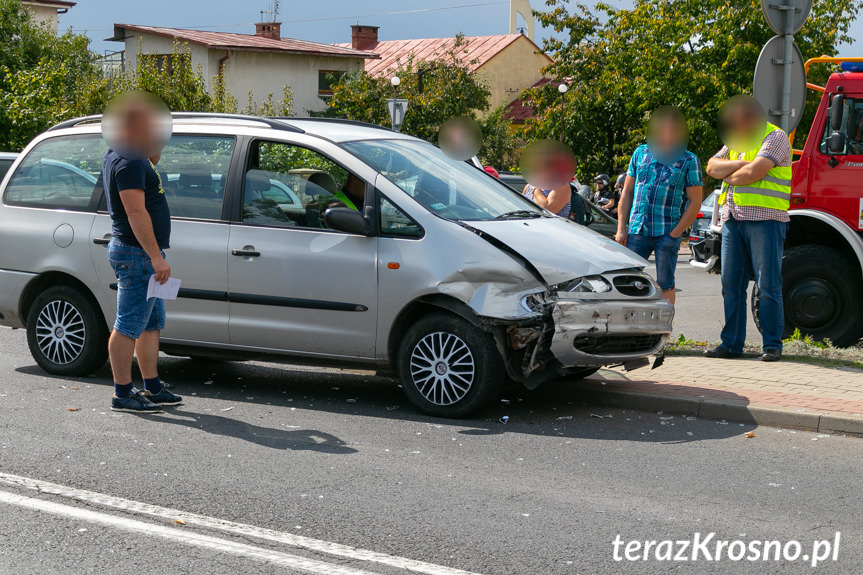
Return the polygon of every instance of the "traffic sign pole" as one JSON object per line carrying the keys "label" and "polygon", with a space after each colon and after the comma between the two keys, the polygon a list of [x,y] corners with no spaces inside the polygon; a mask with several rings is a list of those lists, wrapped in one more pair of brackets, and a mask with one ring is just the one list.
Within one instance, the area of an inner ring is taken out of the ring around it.
{"label": "traffic sign pole", "polygon": [[783,64],[782,87],[781,123],[780,128],[787,133],[790,133],[791,107],[791,90],[792,68],[794,53],[794,15],[795,11],[794,7],[784,2],[780,9],[784,9],[785,13],[784,48]]}

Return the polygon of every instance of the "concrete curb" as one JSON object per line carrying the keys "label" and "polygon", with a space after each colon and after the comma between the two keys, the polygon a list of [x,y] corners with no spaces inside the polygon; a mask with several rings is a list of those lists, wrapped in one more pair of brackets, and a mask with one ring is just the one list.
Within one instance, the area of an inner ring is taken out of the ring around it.
{"label": "concrete curb", "polygon": [[841,433],[857,435],[863,435],[863,416],[857,417],[845,414],[724,401],[716,399],[614,389],[601,389],[594,385],[585,384],[582,388],[585,392],[584,398],[587,403],[644,411],[662,411],[666,413],[763,426],[789,428],[829,433]]}

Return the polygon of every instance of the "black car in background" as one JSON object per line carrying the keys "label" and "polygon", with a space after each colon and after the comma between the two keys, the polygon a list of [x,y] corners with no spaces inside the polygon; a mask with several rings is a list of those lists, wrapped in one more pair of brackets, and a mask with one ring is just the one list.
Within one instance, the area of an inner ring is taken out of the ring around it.
{"label": "black car in background", "polygon": [[[597,206],[577,193],[573,193],[573,201],[579,200],[583,202],[585,215],[585,226],[605,236],[613,239],[617,230],[617,220],[604,212]],[[522,193],[527,183],[524,177],[516,173],[504,172],[500,174],[500,181],[506,184],[520,193]]]}
{"label": "black car in background", "polygon": [[14,162],[18,155],[19,154],[14,153],[0,152],[0,178],[1,180]]}

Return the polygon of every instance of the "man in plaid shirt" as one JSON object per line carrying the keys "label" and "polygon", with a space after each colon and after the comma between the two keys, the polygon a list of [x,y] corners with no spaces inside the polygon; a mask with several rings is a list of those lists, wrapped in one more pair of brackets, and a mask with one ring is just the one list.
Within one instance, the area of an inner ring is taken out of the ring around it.
{"label": "man in plaid shirt", "polygon": [[633,153],[624,182],[618,208],[618,226],[616,240],[644,258],[655,255],[657,278],[663,297],[671,303],[675,303],[675,274],[682,234],[692,225],[700,208],[702,197],[702,180],[701,165],[697,157],[686,149],[688,134],[685,118],[676,107],[661,107],[653,113],[648,124],[647,144],[639,146]]}
{"label": "man in plaid shirt", "polygon": [[729,101],[721,110],[720,117],[724,140],[730,144],[725,146],[707,163],[707,174],[723,181],[723,194],[720,198],[723,226],[721,255],[722,267],[721,273],[725,315],[725,325],[722,331],[720,346],[705,352],[705,356],[716,358],[733,358],[741,356],[745,339],[747,292],[750,279],[754,277],[759,291],[759,313],[763,342],[762,361],[777,361],[781,358],[784,317],[782,297],[782,261],[786,231],[790,219],[787,211],[790,194],[792,152],[787,133],[766,122],[764,111],[755,99],[747,96],[738,96]]}

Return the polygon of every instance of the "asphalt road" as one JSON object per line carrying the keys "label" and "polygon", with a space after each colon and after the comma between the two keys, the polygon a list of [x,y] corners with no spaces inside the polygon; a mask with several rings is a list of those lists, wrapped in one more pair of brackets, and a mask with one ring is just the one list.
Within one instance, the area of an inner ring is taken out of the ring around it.
{"label": "asphalt road", "polygon": [[[165,357],[162,376],[187,398],[184,405],[150,417],[113,413],[108,409],[111,390],[107,369],[93,378],[74,380],[47,376],[33,364],[22,333],[0,328],[0,574],[315,573],[333,575],[412,573],[456,575],[459,569],[481,574],[732,573],[859,573],[863,570],[859,486],[863,449],[861,439],[761,428],[746,439],[750,426],[580,405],[578,392],[562,382],[532,392],[510,391],[499,404],[469,421],[440,420],[419,415],[408,404],[393,381],[362,373],[295,369],[270,364],[212,363]],[[800,541],[807,555],[814,539],[832,540],[841,531],[838,559],[813,568],[805,562],[659,561],[615,562],[613,540],[686,540],[713,532],[716,539]]]}

